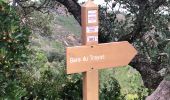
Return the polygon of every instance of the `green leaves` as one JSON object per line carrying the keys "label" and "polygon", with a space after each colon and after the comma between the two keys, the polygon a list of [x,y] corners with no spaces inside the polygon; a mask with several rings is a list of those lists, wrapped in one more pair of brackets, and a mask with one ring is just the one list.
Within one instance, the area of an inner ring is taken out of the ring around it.
{"label": "green leaves", "polygon": [[24,64],[27,60],[27,56],[29,52],[29,51],[27,48],[27,46],[29,42],[29,36],[31,33],[27,27],[28,26],[22,25],[21,24],[19,18],[16,11],[10,6],[6,3],[1,0],[0,3],[0,73],[1,71],[0,80],[0,88],[1,92],[0,93],[0,99],[16,99],[14,100],[21,98],[26,92],[20,84],[20,81],[18,75],[21,74],[19,68],[23,67]]}
{"label": "green leaves", "polygon": [[100,100],[120,100],[124,99],[120,96],[122,96],[120,90],[121,88],[118,82],[114,77],[110,76],[109,78],[108,76],[107,82],[106,80],[103,84],[103,88],[101,88],[100,93]]}

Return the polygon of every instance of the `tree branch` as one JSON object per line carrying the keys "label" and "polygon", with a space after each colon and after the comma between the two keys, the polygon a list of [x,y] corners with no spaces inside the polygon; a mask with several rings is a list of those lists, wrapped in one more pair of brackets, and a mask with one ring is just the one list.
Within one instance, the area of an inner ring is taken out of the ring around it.
{"label": "tree branch", "polygon": [[[140,3],[139,8],[139,14],[135,16],[137,16],[137,18],[134,23],[135,23],[134,28],[134,29],[131,33],[124,35],[118,39],[120,40],[118,41],[130,41],[128,42],[133,43],[136,39],[140,39],[142,38],[144,34],[142,34],[142,30],[143,30],[145,26],[144,25],[145,22],[143,21],[146,19],[144,19],[146,15],[153,13],[162,5],[166,3],[166,0],[156,0],[152,5],[148,2],[144,2]],[[152,11],[154,12],[150,12],[150,9],[154,10]],[[132,7],[131,9],[133,9]]]}
{"label": "tree branch", "polygon": [[166,0],[156,0],[153,4],[153,6],[152,4],[153,9],[157,9],[162,5],[166,4]]}
{"label": "tree branch", "polygon": [[74,17],[78,22],[81,26],[81,7],[77,2],[77,0],[55,0],[65,6],[68,10]]}

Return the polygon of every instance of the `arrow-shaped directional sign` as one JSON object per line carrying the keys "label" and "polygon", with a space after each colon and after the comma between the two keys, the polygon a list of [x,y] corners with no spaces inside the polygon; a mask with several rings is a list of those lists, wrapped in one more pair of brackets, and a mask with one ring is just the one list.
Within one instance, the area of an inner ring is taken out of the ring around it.
{"label": "arrow-shaped directional sign", "polygon": [[67,72],[68,74],[75,73],[84,72],[89,71],[93,69],[102,69],[106,68],[124,66],[129,64],[129,63],[137,53],[137,52],[133,46],[128,42],[126,41],[122,41],[124,42],[113,42],[109,43],[101,44],[90,46],[86,46],[68,47],[66,50],[66,56],[67,68]]}

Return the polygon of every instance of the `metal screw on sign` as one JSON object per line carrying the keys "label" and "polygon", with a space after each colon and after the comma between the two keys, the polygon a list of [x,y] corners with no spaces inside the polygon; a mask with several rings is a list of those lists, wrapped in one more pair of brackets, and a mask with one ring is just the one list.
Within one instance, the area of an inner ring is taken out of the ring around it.
{"label": "metal screw on sign", "polygon": [[98,70],[101,69],[115,67],[124,66],[128,65],[128,64],[137,53],[137,52],[133,46],[126,41],[120,42],[114,42],[102,44],[98,44],[98,6],[95,4],[90,0],[88,0],[86,3],[81,6],[81,10],[82,32],[82,45],[84,46],[68,47],[66,49],[66,54],[67,74],[70,74],[83,72],[83,100],[98,100],[99,98],[99,79]]}

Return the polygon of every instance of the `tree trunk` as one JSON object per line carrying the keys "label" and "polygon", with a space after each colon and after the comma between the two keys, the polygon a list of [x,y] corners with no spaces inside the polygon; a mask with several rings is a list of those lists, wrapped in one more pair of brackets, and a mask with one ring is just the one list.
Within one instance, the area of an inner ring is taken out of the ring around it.
{"label": "tree trunk", "polygon": [[79,0],[55,0],[65,6],[67,9],[74,17],[78,22],[81,26],[81,6],[76,2]]}
{"label": "tree trunk", "polygon": [[138,71],[140,72],[138,73],[140,73],[145,86],[146,87],[152,89],[156,89],[160,83],[163,79],[163,75],[162,77],[161,74],[157,72],[161,69],[159,68],[160,66],[159,64],[155,64],[150,62],[149,61],[144,55],[140,55],[138,52],[138,55],[131,61],[130,65]]}
{"label": "tree trunk", "polygon": [[151,95],[146,98],[146,100],[170,100],[170,81],[163,80],[158,87]]}

